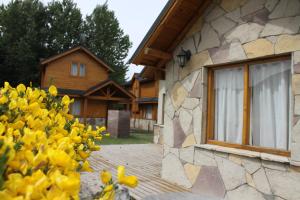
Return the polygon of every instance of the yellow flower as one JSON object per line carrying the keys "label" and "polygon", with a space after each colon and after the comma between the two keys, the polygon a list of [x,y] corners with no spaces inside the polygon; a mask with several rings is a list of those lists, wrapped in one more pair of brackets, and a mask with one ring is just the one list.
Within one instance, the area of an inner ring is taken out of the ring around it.
{"label": "yellow flower", "polygon": [[87,160],[85,161],[84,162],[82,166],[81,170],[85,172],[93,172],[93,170],[90,166],[89,162]]}
{"label": "yellow flower", "polygon": [[113,190],[113,184],[109,184],[111,185],[107,185],[104,189],[103,192],[109,192]]}
{"label": "yellow flower", "polygon": [[49,92],[52,96],[56,97],[54,96],[57,96],[57,88],[55,86],[51,85],[49,88]]}
{"label": "yellow flower", "polygon": [[17,87],[17,91],[20,93],[24,93],[26,90],[26,88],[24,84],[19,84]]}
{"label": "yellow flower", "polygon": [[70,164],[70,159],[69,155],[65,152],[61,150],[57,150],[49,149],[48,152],[48,156],[51,163],[52,164],[57,166],[66,167]]}
{"label": "yellow flower", "polygon": [[69,106],[70,102],[70,100],[69,96],[65,95],[62,99],[62,103],[67,106]]}
{"label": "yellow flower", "polygon": [[5,125],[4,124],[0,122],[0,135],[2,135],[4,133],[5,129]]}
{"label": "yellow flower", "polygon": [[118,181],[120,184],[124,184],[125,185],[133,188],[137,186],[138,182],[138,181],[137,177],[133,176],[125,176],[125,167],[123,166],[119,166],[118,169]]}
{"label": "yellow flower", "polygon": [[113,191],[111,191],[104,193],[105,194],[101,197],[100,198],[99,200],[114,200],[115,198],[115,191],[111,190]]}
{"label": "yellow flower", "polygon": [[101,180],[103,184],[107,184],[111,181],[112,177],[111,173],[105,170],[103,170],[100,175]]}
{"label": "yellow flower", "polygon": [[9,104],[9,109],[12,110],[16,108],[17,106],[17,104],[15,100],[11,100],[11,102]]}
{"label": "yellow flower", "polygon": [[0,104],[4,104],[8,102],[8,98],[6,96],[2,95],[0,98]]}

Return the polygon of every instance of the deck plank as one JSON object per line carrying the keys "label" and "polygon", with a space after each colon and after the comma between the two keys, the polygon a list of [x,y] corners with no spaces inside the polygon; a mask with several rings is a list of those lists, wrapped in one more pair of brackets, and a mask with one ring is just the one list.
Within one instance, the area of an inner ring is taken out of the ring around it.
{"label": "deck plank", "polygon": [[163,180],[160,176],[162,159],[163,159],[162,147],[160,145],[150,144],[143,144],[141,145],[102,145],[101,151],[93,152],[89,160],[92,168],[96,171],[101,171],[104,169],[109,170],[114,178],[116,177],[117,173],[117,166],[122,165],[126,167],[127,174],[134,175],[139,178],[139,183],[138,187],[130,190],[130,194],[137,200],[143,199],[149,196],[165,194],[172,193],[189,193],[189,190]]}

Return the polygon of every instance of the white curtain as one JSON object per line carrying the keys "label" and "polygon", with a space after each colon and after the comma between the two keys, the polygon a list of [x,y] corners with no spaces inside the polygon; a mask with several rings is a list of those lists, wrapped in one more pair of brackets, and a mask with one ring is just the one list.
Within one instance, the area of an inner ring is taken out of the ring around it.
{"label": "white curtain", "polygon": [[73,104],[71,104],[72,107],[71,111],[73,115],[78,116],[81,114],[81,101],[77,99],[76,98]]}
{"label": "white curtain", "polygon": [[252,90],[251,109],[251,137],[250,144],[257,146],[268,147],[288,150],[289,121],[290,86],[291,62],[289,61],[282,61],[280,62],[275,62],[271,63],[254,65],[250,66],[251,86]]}
{"label": "white curtain", "polygon": [[242,140],[243,116],[243,95],[244,91],[243,80],[243,67],[233,68],[228,69],[216,70],[214,78],[215,82],[214,86],[215,92],[215,140],[233,143],[241,144]]}
{"label": "white curtain", "polygon": [[78,68],[76,63],[72,63],[71,70],[71,75],[76,76],[77,76],[78,72]]}
{"label": "white curtain", "polygon": [[145,115],[146,119],[152,119],[152,105],[148,105],[146,108],[146,117]]}
{"label": "white curtain", "polygon": [[86,67],[85,69],[85,64],[80,64],[80,73],[79,73],[81,77],[84,77],[86,72],[85,73]]}

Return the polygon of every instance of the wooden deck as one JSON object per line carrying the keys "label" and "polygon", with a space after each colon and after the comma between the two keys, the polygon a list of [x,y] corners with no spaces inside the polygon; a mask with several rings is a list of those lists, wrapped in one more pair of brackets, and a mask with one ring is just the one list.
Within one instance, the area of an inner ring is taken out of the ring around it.
{"label": "wooden deck", "polygon": [[160,178],[161,167],[162,159],[162,148],[160,145],[150,144],[144,144],[140,145],[113,145],[101,146],[101,151],[93,153],[89,159],[92,168],[96,171],[100,171],[104,169],[109,170],[115,178],[117,172],[116,170],[118,165],[124,165],[126,168],[126,174],[131,175],[136,175],[139,179],[139,183],[138,187],[134,189],[130,189],[130,195],[137,200],[142,199],[150,195],[155,195],[167,193],[184,193],[188,192],[188,190],[170,183]]}

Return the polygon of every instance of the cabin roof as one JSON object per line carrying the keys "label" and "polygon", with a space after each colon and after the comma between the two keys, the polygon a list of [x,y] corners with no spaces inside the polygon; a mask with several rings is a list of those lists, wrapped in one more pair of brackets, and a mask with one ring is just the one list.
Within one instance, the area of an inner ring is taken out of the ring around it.
{"label": "cabin roof", "polygon": [[109,71],[114,72],[114,70],[110,67],[103,61],[97,57],[97,56],[87,49],[81,46],[77,46],[79,47],[75,47],[68,50],[59,54],[53,56],[41,61],[41,65],[43,66],[47,66],[45,65],[61,58],[66,56],[74,52],[78,51],[82,51],[87,54],[91,57],[98,63],[102,66],[106,68]]}
{"label": "cabin roof", "polygon": [[162,67],[172,58],[171,54],[184,37],[189,30],[196,21],[203,13],[208,6],[212,0],[169,0],[168,2],[158,17],[155,21],[146,35],[142,41],[129,61],[131,63],[139,65]]}

